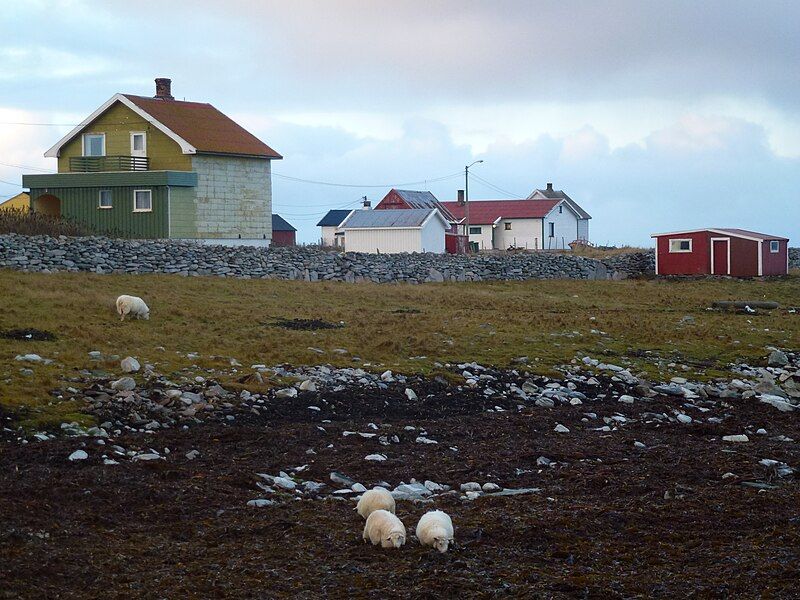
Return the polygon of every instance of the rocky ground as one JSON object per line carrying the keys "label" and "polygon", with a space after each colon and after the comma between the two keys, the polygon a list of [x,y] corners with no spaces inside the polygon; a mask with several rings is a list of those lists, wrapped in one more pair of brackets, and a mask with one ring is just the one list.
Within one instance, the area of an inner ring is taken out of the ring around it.
{"label": "rocky ground", "polygon": [[[4,414],[0,456],[0,593],[7,597],[453,597],[649,598],[654,597],[796,597],[800,532],[796,470],[800,464],[800,354],[776,349],[764,357],[764,366],[729,365],[735,376],[722,380],[649,382],[643,374],[587,356],[563,367],[557,379],[530,374],[524,356],[513,371],[473,364],[441,364],[439,377],[406,377],[365,364],[358,368],[243,366],[233,359],[225,370],[188,369],[167,375],[128,356],[113,375],[104,368],[110,358],[96,353],[96,370],[76,372],[66,395],[78,400],[99,425],[89,428],[67,422],[52,431],[24,432],[13,424],[20,415]],[[397,513],[409,530],[409,543],[399,551],[368,547],[360,540],[363,522],[353,509],[359,493],[374,484],[388,487],[398,500]],[[449,512],[456,528],[456,546],[444,556],[419,546],[412,534],[419,516],[433,507]],[[21,364],[47,360],[35,355],[20,355]]]}

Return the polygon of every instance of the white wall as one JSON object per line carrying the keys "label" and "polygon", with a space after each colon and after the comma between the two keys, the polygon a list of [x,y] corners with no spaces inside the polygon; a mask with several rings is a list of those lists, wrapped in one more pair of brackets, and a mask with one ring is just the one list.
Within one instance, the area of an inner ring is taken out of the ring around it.
{"label": "white wall", "polygon": [[[495,230],[495,243],[497,249],[505,250],[513,245],[517,247],[531,249],[542,249],[542,219],[503,219],[498,224]],[[511,230],[506,230],[505,226],[506,222],[511,224]]]}
{"label": "white wall", "polygon": [[481,227],[481,234],[469,234],[469,242],[478,242],[480,250],[490,250],[494,248],[493,241],[493,228],[491,224],[482,224],[480,225],[474,224],[469,227]]}
{"label": "white wall", "polygon": [[[569,244],[578,238],[578,219],[576,214],[570,209],[568,205],[562,202],[554,207],[546,216],[544,220],[544,249],[569,249]],[[554,223],[554,237],[549,237],[550,223]]]}
{"label": "white wall", "polygon": [[345,229],[345,251],[350,252],[381,253],[424,252],[445,253],[445,228],[439,219],[431,219],[423,229],[417,228],[375,228],[363,229],[359,228]]}
{"label": "white wall", "polygon": [[578,239],[589,241],[589,219],[578,219]]}
{"label": "white wall", "polygon": [[331,247],[335,245],[335,234],[338,228],[339,227],[333,226],[322,226],[321,231],[322,245]]}

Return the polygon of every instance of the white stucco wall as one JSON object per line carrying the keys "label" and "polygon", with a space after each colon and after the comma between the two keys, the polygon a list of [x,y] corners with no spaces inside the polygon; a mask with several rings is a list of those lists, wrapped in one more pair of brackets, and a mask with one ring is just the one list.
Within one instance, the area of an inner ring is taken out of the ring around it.
{"label": "white stucco wall", "polygon": [[[511,246],[530,249],[541,249],[542,223],[542,219],[503,219],[498,224],[495,230],[495,241],[497,249],[505,250]],[[506,230],[506,223],[511,223],[511,230]]]}
{"label": "white stucco wall", "polygon": [[272,239],[271,210],[272,199],[271,178],[271,161],[263,159],[198,154],[192,157],[192,166],[199,176],[196,191],[196,224],[198,237],[212,239],[260,239],[268,242]]}
{"label": "white stucco wall", "polygon": [[469,242],[477,242],[479,245],[479,249],[484,250],[490,250],[494,248],[493,241],[493,229],[491,224],[482,224],[480,225],[474,224],[469,227],[481,227],[481,234],[469,234]]}
{"label": "white stucco wall", "polygon": [[[569,249],[569,244],[577,239],[578,235],[578,219],[576,214],[563,202],[554,207],[546,216],[544,220],[544,249]],[[550,223],[554,223],[554,237],[549,237]]]}

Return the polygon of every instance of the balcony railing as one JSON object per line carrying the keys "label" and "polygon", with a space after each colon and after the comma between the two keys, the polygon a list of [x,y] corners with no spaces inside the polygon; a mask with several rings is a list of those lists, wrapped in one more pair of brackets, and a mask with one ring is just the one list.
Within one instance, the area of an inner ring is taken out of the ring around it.
{"label": "balcony railing", "polygon": [[119,171],[147,171],[149,168],[149,159],[146,157],[115,155],[108,156],[92,156],[70,157],[69,165],[71,172],[96,172]]}

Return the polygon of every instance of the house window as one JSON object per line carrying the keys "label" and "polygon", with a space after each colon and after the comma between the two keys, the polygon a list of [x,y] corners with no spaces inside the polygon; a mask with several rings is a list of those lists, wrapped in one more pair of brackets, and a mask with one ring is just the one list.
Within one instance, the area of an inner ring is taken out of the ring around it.
{"label": "house window", "polygon": [[669,253],[683,253],[692,252],[692,239],[669,239]]}
{"label": "house window", "polygon": [[563,212],[563,206],[560,205],[559,208],[559,214],[562,214]]}
{"label": "house window", "polygon": [[134,190],[134,205],[133,212],[148,212],[152,211],[152,197],[151,190]]}
{"label": "house window", "polygon": [[478,235],[482,233],[482,228],[478,226],[477,227],[473,226],[469,226],[469,234],[478,234]]}
{"label": "house window", "polygon": [[82,148],[82,152],[83,156],[96,157],[105,156],[105,134],[84,134],[82,138],[83,147]]}
{"label": "house window", "polygon": [[132,132],[130,138],[131,136],[131,156],[146,157],[146,134],[143,132]]}
{"label": "house window", "polygon": [[778,240],[771,240],[770,243],[770,252],[773,253],[778,253],[780,248],[780,245]]}
{"label": "house window", "polygon": [[98,208],[103,209],[108,209],[112,208],[112,196],[110,190],[100,190],[99,193]]}
{"label": "house window", "polygon": [[504,225],[504,229],[507,231],[513,230],[512,229],[512,223],[508,222],[507,221]]}
{"label": "house window", "polygon": [[549,237],[555,237],[554,224],[555,223],[551,222],[549,224],[548,222],[549,233]]}

